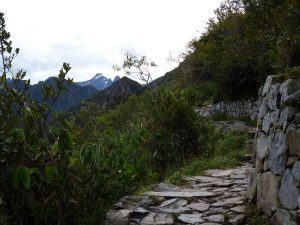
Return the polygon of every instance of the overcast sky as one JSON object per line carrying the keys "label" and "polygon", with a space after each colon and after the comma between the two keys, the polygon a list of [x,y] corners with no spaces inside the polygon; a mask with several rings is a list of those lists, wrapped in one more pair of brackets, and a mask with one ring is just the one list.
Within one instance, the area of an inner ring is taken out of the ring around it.
{"label": "overcast sky", "polygon": [[24,68],[33,84],[50,76],[56,75],[63,62],[69,62],[72,68],[70,75],[76,81],[88,80],[97,73],[102,73],[110,78],[119,73],[112,70],[112,65],[121,64],[125,50],[133,50],[138,54],[146,55],[150,61],[155,61],[158,66],[152,73],[153,78],[161,76],[175,67],[172,63],[166,62],[170,51],[173,56],[180,54],[191,39],[199,36],[205,29],[208,19],[214,16],[213,12],[219,5],[222,0],[25,0],[0,0],[0,11],[4,12],[8,29],[11,33],[14,47],[18,47],[22,50],[14,63],[20,68]]}

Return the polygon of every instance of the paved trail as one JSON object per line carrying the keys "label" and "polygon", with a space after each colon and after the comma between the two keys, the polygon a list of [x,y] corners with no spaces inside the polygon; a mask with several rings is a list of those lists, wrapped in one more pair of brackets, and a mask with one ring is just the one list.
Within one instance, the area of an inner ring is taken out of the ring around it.
{"label": "paved trail", "polygon": [[199,176],[185,177],[185,183],[181,186],[177,186],[165,183],[161,183],[151,191],[139,196],[126,196],[117,203],[114,210],[110,210],[107,214],[106,225],[115,225],[138,224],[144,225],[161,224],[190,224],[213,225],[230,224],[234,225],[245,224],[245,207],[244,207],[246,191],[248,185],[249,177],[252,171],[252,164],[246,163],[241,166],[227,170],[206,170],[203,176]]}

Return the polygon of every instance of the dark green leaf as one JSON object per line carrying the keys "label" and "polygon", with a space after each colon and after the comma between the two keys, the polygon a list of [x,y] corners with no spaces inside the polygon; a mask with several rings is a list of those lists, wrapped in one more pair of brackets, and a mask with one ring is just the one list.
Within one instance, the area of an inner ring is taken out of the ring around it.
{"label": "dark green leaf", "polygon": [[21,166],[23,167],[19,167],[19,178],[21,182],[22,182],[25,187],[29,189],[30,187],[30,170],[26,167]]}
{"label": "dark green leaf", "polygon": [[22,166],[17,168],[16,168],[13,173],[13,186],[14,188],[18,187],[18,186],[21,182],[26,188],[30,188],[30,169],[26,167]]}
{"label": "dark green leaf", "polygon": [[59,150],[62,151],[67,149],[68,150],[74,149],[73,148],[73,142],[72,137],[70,131],[66,130],[63,130],[59,138],[58,142]]}
{"label": "dark green leaf", "polygon": [[45,179],[47,182],[51,182],[52,181],[54,176],[56,172],[56,167],[52,166],[49,166],[45,167]]}

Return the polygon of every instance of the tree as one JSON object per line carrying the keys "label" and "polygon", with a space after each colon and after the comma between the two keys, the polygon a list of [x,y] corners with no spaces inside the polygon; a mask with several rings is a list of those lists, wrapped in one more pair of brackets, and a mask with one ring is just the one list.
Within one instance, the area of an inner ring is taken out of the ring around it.
{"label": "tree", "polygon": [[[70,184],[75,185],[73,169],[69,167],[69,162],[73,145],[71,130],[67,122],[62,116],[56,115],[52,115],[52,123],[48,123],[48,118],[51,111],[51,107],[57,99],[60,93],[65,90],[65,85],[72,80],[65,78],[71,67],[65,62],[58,75],[55,79],[57,86],[53,89],[48,86],[44,86],[43,91],[43,101],[40,103],[31,99],[27,90],[30,84],[30,80],[25,79],[26,72],[21,70],[14,74],[11,70],[14,58],[18,55],[19,49],[13,49],[10,34],[6,29],[4,14],[0,12],[0,49],[1,69],[0,84],[0,196],[1,200],[0,209],[0,214],[4,216],[7,224],[64,224],[63,221],[67,220],[75,224],[79,221],[74,212],[77,209],[70,199],[75,199],[76,191]],[[8,76],[12,76],[12,81],[8,80]],[[47,102],[51,102],[50,106]]]}
{"label": "tree", "polygon": [[148,85],[152,80],[152,78],[150,72],[150,68],[153,67],[157,67],[157,65],[152,61],[147,61],[147,59],[145,55],[141,56],[139,56],[129,51],[128,50],[125,54],[125,58],[122,65],[121,66],[115,65],[112,68],[118,71],[124,71],[126,75],[131,76],[139,80]]}

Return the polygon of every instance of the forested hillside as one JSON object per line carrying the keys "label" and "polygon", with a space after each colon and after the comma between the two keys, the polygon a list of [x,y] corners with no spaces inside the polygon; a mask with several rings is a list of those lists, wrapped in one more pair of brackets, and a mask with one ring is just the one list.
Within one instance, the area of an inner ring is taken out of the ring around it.
{"label": "forested hillside", "polygon": [[247,0],[226,0],[215,12],[216,16],[208,22],[207,31],[197,39],[192,40],[187,46],[186,50],[183,54],[183,61],[179,67],[173,72],[180,77],[190,76],[191,78],[201,82],[205,81],[217,84],[215,88],[216,99],[230,100],[253,97],[256,97],[258,88],[262,85],[267,75],[274,74],[285,74],[291,70],[299,70],[300,54],[300,43],[299,1],[295,0],[278,1],[274,0],[259,1]]}
{"label": "forested hillside", "polygon": [[[0,69],[1,73],[0,80],[0,224],[36,225],[71,224],[91,225],[104,223],[105,213],[117,199],[128,193],[133,193],[142,187],[164,179],[192,159],[214,159],[211,164],[218,168],[236,164],[238,159],[246,150],[247,135],[241,132],[233,132],[225,133],[214,128],[212,120],[200,116],[194,111],[194,106],[200,106],[220,100],[233,100],[255,97],[267,75],[278,74],[277,79],[283,80],[290,76],[300,76],[300,2],[296,0],[227,0],[216,10],[215,17],[210,20],[206,31],[198,38],[190,41],[182,55],[179,66],[151,84],[144,91],[114,102],[113,107],[105,108],[95,103],[102,100],[95,95],[91,100],[83,103],[78,111],[66,115],[51,113],[53,105],[71,82],[67,75],[71,68],[69,64],[64,63],[57,76],[53,78],[54,88],[46,85],[42,89],[42,97],[39,102],[31,98],[28,91],[30,83],[23,70],[13,74],[12,65],[20,50],[13,48],[10,35],[6,28],[4,13],[0,13]],[[148,68],[156,65],[143,57],[127,57],[121,67],[130,74],[131,69],[137,69],[140,76],[148,81]],[[24,88],[14,88],[8,84],[10,75],[15,82],[23,81]],[[111,89],[106,89],[102,92],[105,103],[112,97],[108,94]],[[135,91],[140,88],[140,84],[131,82],[131,86]],[[116,82],[123,82],[124,78]]]}

